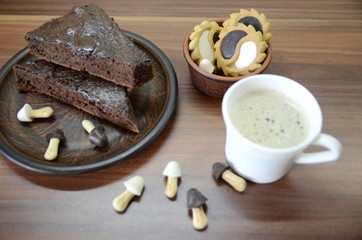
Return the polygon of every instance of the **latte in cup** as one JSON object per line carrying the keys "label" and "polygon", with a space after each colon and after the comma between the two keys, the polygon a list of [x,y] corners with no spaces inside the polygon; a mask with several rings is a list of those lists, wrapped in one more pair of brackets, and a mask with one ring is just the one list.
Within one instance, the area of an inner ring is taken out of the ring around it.
{"label": "latte in cup", "polygon": [[[340,156],[342,148],[341,144],[335,137],[321,132],[323,120],[321,110],[317,100],[308,89],[294,80],[282,76],[270,74],[255,74],[235,83],[228,89],[224,95],[222,103],[222,114],[226,128],[225,155],[227,161],[231,168],[240,176],[256,183],[273,183],[288,174],[295,164],[310,164],[323,163],[337,160]],[[321,150],[306,151],[310,146],[318,146]]]}
{"label": "latte in cup", "polygon": [[240,97],[231,107],[230,119],[235,128],[245,137],[257,144],[267,147],[274,148],[285,148],[297,145],[307,138],[308,131],[308,123],[306,114],[302,108],[289,97],[276,91],[268,90],[255,90]]}

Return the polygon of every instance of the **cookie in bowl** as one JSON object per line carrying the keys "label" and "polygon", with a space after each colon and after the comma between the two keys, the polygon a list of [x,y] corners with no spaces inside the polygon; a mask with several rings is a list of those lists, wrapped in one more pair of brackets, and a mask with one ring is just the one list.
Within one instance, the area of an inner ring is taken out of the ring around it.
{"label": "cookie in bowl", "polygon": [[211,22],[207,21],[203,21],[200,25],[195,26],[193,31],[190,36],[189,49],[191,53],[191,58],[204,70],[212,74],[215,70],[215,61],[216,57],[215,54],[214,45],[219,39],[219,34],[222,29],[217,22],[213,21]]}
{"label": "cookie in bowl", "polygon": [[[189,69],[191,79],[196,88],[210,96],[218,98],[222,98],[227,89],[234,83],[244,78],[244,77],[261,73],[267,68],[271,60],[272,54],[272,50],[270,42],[271,35],[270,30],[270,24],[266,19],[264,14],[258,14],[259,18],[255,16],[257,12],[252,9],[246,17],[240,17],[245,22],[239,22],[240,14],[245,12],[240,9],[240,13],[230,15],[231,17],[225,21],[204,21],[200,24],[195,26],[193,30],[187,36],[184,41],[183,48],[183,53]],[[208,48],[207,55],[200,54],[200,49]],[[204,27],[211,22],[214,30]],[[220,27],[216,29],[215,22]],[[261,27],[256,23],[262,23]],[[206,46],[200,46],[204,42]],[[246,23],[245,19],[250,21]]]}
{"label": "cookie in bowl", "polygon": [[215,53],[218,68],[222,70],[225,76],[240,76],[247,75],[259,68],[266,57],[265,51],[268,47],[267,43],[263,39],[261,32],[255,30],[255,28],[249,25],[240,24],[236,26],[230,26],[219,35],[220,39],[215,45]]}

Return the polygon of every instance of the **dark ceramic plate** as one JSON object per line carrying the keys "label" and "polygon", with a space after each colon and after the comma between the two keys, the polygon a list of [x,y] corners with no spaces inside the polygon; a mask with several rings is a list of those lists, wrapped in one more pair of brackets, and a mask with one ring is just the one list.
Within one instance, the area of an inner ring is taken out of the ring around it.
{"label": "dark ceramic plate", "polygon": [[[125,31],[126,35],[133,39],[144,51],[151,60],[154,70],[154,79],[134,91],[130,97],[135,113],[140,132],[136,134],[118,127],[104,120],[94,117],[44,95],[28,93],[18,93],[14,75],[12,68],[15,64],[25,62],[34,58],[26,47],[8,61],[0,71],[0,150],[6,157],[17,164],[30,170],[47,173],[68,174],[93,171],[110,166],[126,159],[142,150],[154,140],[165,127],[174,111],[176,105],[178,89],[176,74],[171,63],[165,54],[154,44],[140,36],[130,32]],[[29,123],[18,122],[16,115],[18,111],[25,103],[29,103],[34,108],[49,106],[54,109],[54,116],[47,119],[37,119]],[[104,125],[110,144],[104,148],[98,148],[89,143],[88,134],[82,127],[81,122],[85,119],[89,119],[96,125]],[[67,140],[61,145],[57,159],[53,161],[46,161],[43,156],[47,147],[46,134],[57,127],[63,130]]]}

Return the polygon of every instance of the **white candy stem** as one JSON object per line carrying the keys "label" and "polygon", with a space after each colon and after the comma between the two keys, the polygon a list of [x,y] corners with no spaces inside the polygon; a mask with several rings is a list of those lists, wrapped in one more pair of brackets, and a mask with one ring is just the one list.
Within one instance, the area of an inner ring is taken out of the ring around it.
{"label": "white candy stem", "polygon": [[93,131],[92,130],[96,127],[94,125],[91,121],[87,120],[83,120],[82,123],[83,128],[89,133]]}
{"label": "white candy stem", "polygon": [[32,109],[29,113],[30,118],[47,118],[53,115],[53,109],[50,107],[44,107],[42,108],[33,110]]}
{"label": "white candy stem", "polygon": [[178,178],[176,177],[168,177],[165,191],[165,195],[170,198],[172,198],[176,195],[177,191],[177,189],[178,185],[177,187]]}
{"label": "white candy stem", "polygon": [[202,229],[206,228],[207,224],[208,224],[208,220],[206,215],[204,211],[202,206],[201,206],[197,208],[192,208],[193,222],[193,227],[198,230],[202,230]]}
{"label": "white candy stem", "polygon": [[58,153],[58,149],[60,141],[60,139],[56,138],[51,138],[49,142],[49,143],[48,147],[44,155],[44,157],[45,159],[50,161],[55,159],[57,157]]}
{"label": "white candy stem", "polygon": [[229,170],[225,170],[221,177],[227,182],[236,190],[239,192],[243,192],[246,188],[246,181],[242,178],[238,176]]}
{"label": "white candy stem", "polygon": [[114,199],[112,203],[112,204],[114,208],[117,212],[124,212],[127,207],[129,204],[129,203],[134,196],[135,195],[126,190],[123,193],[115,198]]}

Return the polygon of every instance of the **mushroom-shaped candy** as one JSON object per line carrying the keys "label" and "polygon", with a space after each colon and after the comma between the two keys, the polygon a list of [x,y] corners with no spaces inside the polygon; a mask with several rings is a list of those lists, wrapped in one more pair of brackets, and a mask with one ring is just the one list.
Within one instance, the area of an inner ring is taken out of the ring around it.
{"label": "mushroom-shaped candy", "polygon": [[65,140],[64,134],[62,130],[60,129],[55,129],[55,130],[51,132],[46,135],[46,140],[49,142],[48,147],[44,155],[44,157],[45,159],[50,161],[55,159],[57,157],[58,153],[59,144],[63,141]]}
{"label": "mushroom-shaped candy", "polygon": [[167,176],[167,182],[165,191],[165,195],[170,198],[172,198],[176,195],[177,191],[177,186],[178,178],[181,177],[181,170],[179,165],[178,162],[174,161],[170,161],[166,166],[163,172],[163,175]]}
{"label": "mushroom-shaped candy", "polygon": [[135,195],[140,196],[142,193],[144,186],[144,180],[141,176],[136,176],[124,182],[126,189],[122,194],[121,194],[115,198],[114,199],[112,204],[113,204],[114,209],[118,212],[124,212],[129,204],[131,200]]}
{"label": "mushroom-shaped candy", "polygon": [[89,134],[89,138],[90,142],[98,147],[105,147],[108,143],[108,139],[105,133],[105,129],[103,126],[99,126],[95,127],[93,123],[91,121],[87,120],[83,120],[82,123],[82,125],[84,128]]}
{"label": "mushroom-shaped candy", "polygon": [[38,109],[34,109],[28,104],[26,104],[18,111],[17,116],[18,120],[24,122],[29,122],[33,121],[34,118],[47,118],[53,115],[53,109],[50,107],[45,107]]}
{"label": "mushroom-shaped candy", "polygon": [[212,167],[212,174],[215,179],[215,180],[219,180],[221,178],[223,179],[231,185],[235,190],[239,192],[243,192],[245,190],[246,186],[246,181],[242,178],[235,174],[229,170],[230,168],[227,164],[219,162],[216,162]]}
{"label": "mushroom-shaped candy", "polygon": [[196,189],[195,188],[191,188],[187,193],[187,201],[188,209],[192,209],[193,225],[194,229],[200,230],[205,229],[208,223],[208,220],[204,211],[203,206],[207,200],[207,198],[200,192]]}

